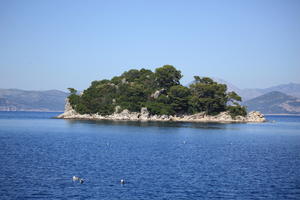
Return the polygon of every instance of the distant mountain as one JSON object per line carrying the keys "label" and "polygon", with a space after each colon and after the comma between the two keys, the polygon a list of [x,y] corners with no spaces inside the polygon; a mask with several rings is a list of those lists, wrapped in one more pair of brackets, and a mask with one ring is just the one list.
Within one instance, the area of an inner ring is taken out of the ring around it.
{"label": "distant mountain", "polygon": [[268,92],[263,91],[265,90],[263,89],[242,89],[237,93],[242,97],[243,101],[246,101],[262,95]]}
{"label": "distant mountain", "polygon": [[[276,91],[284,93],[295,97],[300,98],[300,84],[296,83],[283,84],[267,88],[262,89],[256,88],[241,89],[233,84],[229,82],[219,78],[213,77],[212,79],[217,82],[219,83],[226,84],[228,89],[228,91],[234,91],[242,97],[243,101],[246,101],[254,98],[260,96],[269,92]],[[194,83],[192,82],[187,85]]]}
{"label": "distant mountain", "polygon": [[263,89],[253,88],[245,89],[241,89],[229,82],[219,78],[213,78],[213,80],[223,84],[226,84],[228,88],[228,91],[234,91],[238,94],[243,98],[243,101],[246,101],[262,95],[270,92],[275,91],[281,92],[286,94],[289,95],[300,98],[300,84],[296,83],[283,84],[267,88]]}
{"label": "distant mountain", "polygon": [[300,98],[300,84],[292,83],[288,83],[290,84],[285,84],[279,85],[272,87],[264,89],[263,89],[265,93],[268,92],[274,91],[278,91],[292,96]]}
{"label": "distant mountain", "polygon": [[300,114],[300,84],[295,83],[283,84],[263,89],[241,89],[234,85],[229,82],[219,78],[213,78],[213,80],[223,84],[226,84],[228,88],[228,91],[234,91],[242,97],[243,101],[243,105],[245,105],[248,107],[248,111],[252,111],[255,110],[260,111],[265,114]]}
{"label": "distant mountain", "polygon": [[243,104],[247,106],[249,112],[250,111],[256,110],[260,111],[265,114],[300,114],[300,99],[297,98],[277,91],[272,91],[260,96],[244,102]]}
{"label": "distant mountain", "polygon": [[286,94],[289,95],[300,98],[300,84],[294,83],[291,83],[287,84],[283,84],[267,88],[263,89],[246,89],[240,90],[240,96],[241,96],[245,99],[243,100],[248,100],[273,91],[278,91]]}
{"label": "distant mountain", "polygon": [[[228,91],[234,91],[238,93],[243,99],[244,103],[242,104],[248,105],[249,109],[247,110],[259,110],[265,113],[300,113],[299,106],[299,100],[296,98],[300,98],[300,84],[294,83],[284,84],[271,87],[263,89],[241,89],[230,83],[222,79],[216,78],[212,78],[217,82],[225,84],[228,86]],[[64,109],[65,99],[69,94],[58,90],[38,91],[30,91],[15,89],[0,89],[0,111],[63,111]],[[275,94],[271,92],[276,91]]]}
{"label": "distant mountain", "polygon": [[0,89],[0,111],[63,111],[64,109],[65,100],[68,95],[69,94],[58,90],[38,91],[30,91],[15,89]]}

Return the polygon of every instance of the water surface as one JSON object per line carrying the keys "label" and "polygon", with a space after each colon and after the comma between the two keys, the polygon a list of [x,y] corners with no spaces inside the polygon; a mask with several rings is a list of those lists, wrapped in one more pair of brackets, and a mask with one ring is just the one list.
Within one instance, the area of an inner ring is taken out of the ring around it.
{"label": "water surface", "polygon": [[[238,124],[151,122],[119,122],[51,119],[59,113],[9,112],[0,112],[0,199],[126,199],[130,200],[141,199],[300,199],[300,117],[292,116],[268,116],[269,121],[276,121],[260,124]],[[87,180],[83,185],[71,180],[74,174]],[[127,182],[123,185],[119,184],[121,179]]]}

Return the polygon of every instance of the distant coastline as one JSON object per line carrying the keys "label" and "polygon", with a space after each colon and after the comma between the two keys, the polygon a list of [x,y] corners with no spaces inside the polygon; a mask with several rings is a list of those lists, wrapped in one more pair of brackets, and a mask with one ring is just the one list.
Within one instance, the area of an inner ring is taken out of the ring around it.
{"label": "distant coastline", "polygon": [[[42,112],[57,113],[64,113],[64,111],[62,110],[57,111],[49,110],[8,110],[10,111],[6,110],[0,110],[0,112]],[[276,113],[272,114],[268,113],[268,114],[261,113],[265,116],[300,116],[300,114],[296,114],[282,113]]]}
{"label": "distant coastline", "polygon": [[0,110],[0,112],[42,112],[57,113],[61,113],[65,112],[63,111],[59,110],[61,111],[46,110],[8,110],[10,111],[6,110]]}

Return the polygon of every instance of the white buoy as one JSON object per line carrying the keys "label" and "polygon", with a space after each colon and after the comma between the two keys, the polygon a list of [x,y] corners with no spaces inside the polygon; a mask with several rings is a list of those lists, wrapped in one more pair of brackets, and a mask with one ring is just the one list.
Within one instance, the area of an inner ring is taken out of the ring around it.
{"label": "white buoy", "polygon": [[74,175],[72,179],[74,180],[72,181],[78,181],[79,179],[79,177],[75,176]]}
{"label": "white buoy", "polygon": [[121,184],[125,184],[125,180],[123,179],[121,179],[120,182]]}

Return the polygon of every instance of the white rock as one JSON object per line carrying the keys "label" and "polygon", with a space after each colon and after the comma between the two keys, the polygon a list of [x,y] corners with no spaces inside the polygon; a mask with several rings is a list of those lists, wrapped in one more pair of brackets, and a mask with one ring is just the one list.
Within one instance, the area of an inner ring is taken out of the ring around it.
{"label": "white rock", "polygon": [[112,115],[103,116],[96,113],[91,115],[87,114],[82,115],[76,112],[72,107],[67,98],[65,108],[65,112],[56,118],[71,119],[80,119],[103,120],[120,120],[139,121],[137,120],[144,121],[172,121],[195,122],[224,122],[228,123],[233,122],[265,122],[266,120],[264,117],[264,115],[257,111],[253,111],[249,113],[246,117],[238,116],[233,119],[228,112],[222,112],[217,115],[213,116],[207,115],[203,112],[191,115],[172,116],[164,115],[152,115],[152,117],[146,107],[141,108],[140,113],[136,112],[131,112],[126,109],[121,112],[120,111],[121,108],[117,106],[115,107],[115,111]]}
{"label": "white rock", "polygon": [[163,89],[155,91],[152,95],[151,93],[151,98],[157,99],[160,95],[161,93],[165,91],[165,89]]}

